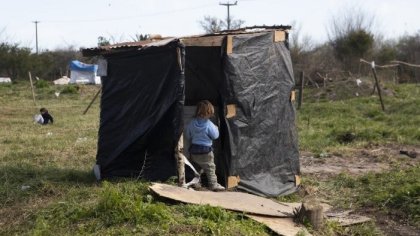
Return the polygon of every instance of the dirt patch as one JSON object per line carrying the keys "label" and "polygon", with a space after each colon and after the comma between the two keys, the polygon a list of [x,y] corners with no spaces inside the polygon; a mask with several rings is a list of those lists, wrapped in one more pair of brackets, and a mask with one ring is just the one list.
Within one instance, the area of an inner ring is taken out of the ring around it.
{"label": "dirt patch", "polygon": [[[400,168],[414,166],[420,164],[420,151],[420,147],[412,146],[405,146],[391,145],[380,146],[370,144],[362,148],[352,148],[346,149],[342,152],[324,153],[320,155],[315,155],[309,152],[301,152],[300,164],[302,174],[311,175],[323,180],[341,173],[346,173],[350,175],[360,175],[371,172],[377,173],[385,171],[398,164]],[[419,153],[419,154],[416,158],[412,158],[406,155],[400,154],[401,149],[402,150]]]}
{"label": "dirt patch", "polygon": [[[401,169],[419,165],[420,163],[420,146],[397,145],[393,144],[383,145],[369,144],[360,148],[347,148],[340,152],[326,153],[315,155],[309,152],[301,152],[301,156],[300,161],[302,174],[314,177],[321,181],[326,180],[341,173],[345,173],[353,176],[357,176],[365,174],[369,172],[379,173],[390,169],[396,166]],[[381,230],[384,235],[406,235],[410,236],[419,235],[419,229],[401,220],[397,211],[389,213],[384,213],[377,209],[363,208],[358,210],[358,213],[375,219],[376,226]],[[418,154],[415,158],[400,153],[401,150]],[[310,186],[306,186],[305,190],[307,194],[311,194],[311,190]],[[316,192],[316,189],[312,192]]]}
{"label": "dirt patch", "polygon": [[384,235],[397,236],[419,236],[419,229],[413,226],[411,226],[406,222],[402,221],[398,214],[390,213],[392,214],[386,214],[375,209],[364,208],[366,209],[361,209],[361,214],[368,215],[375,219],[375,222],[378,228],[380,228]]}

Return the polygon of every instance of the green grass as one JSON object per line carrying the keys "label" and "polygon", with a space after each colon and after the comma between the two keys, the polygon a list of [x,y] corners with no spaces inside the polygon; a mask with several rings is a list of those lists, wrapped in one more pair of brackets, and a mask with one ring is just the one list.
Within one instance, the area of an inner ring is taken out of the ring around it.
{"label": "green grass", "polygon": [[[0,85],[0,148],[0,235],[209,235],[268,235],[273,234],[266,227],[247,218],[243,215],[214,207],[179,204],[159,198],[148,189],[149,183],[128,179],[97,183],[91,170],[95,162],[99,116],[99,101],[95,102],[86,115],[81,115],[99,88],[94,86],[56,86],[49,84],[36,87],[36,107],[32,100],[31,89],[28,82]],[[418,144],[420,140],[420,88],[413,85],[402,85],[392,88],[396,95],[385,99],[386,113],[381,112],[377,97],[360,97],[347,100],[304,103],[303,108],[298,111],[298,125],[301,150],[316,152],[321,156],[325,153],[347,147],[357,147],[370,143]],[[387,213],[397,214],[411,224],[418,225],[419,193],[419,166],[406,170],[394,170],[388,173],[368,175],[356,178],[344,175],[323,182],[304,176],[303,185],[314,186],[330,196],[335,206],[350,207],[372,207]],[[378,235],[374,223],[344,229],[332,221],[316,235]],[[56,120],[53,125],[42,126],[33,123],[33,115],[39,113],[39,107],[46,107]],[[301,196],[297,193],[277,199],[284,201],[300,201]],[[62,92],[57,98],[55,92]]]}
{"label": "green grass", "polygon": [[330,197],[334,201],[336,205],[346,208],[354,207],[361,208],[373,208],[378,209],[384,213],[397,216],[399,220],[420,227],[420,165],[403,170],[396,168],[388,172],[380,173],[371,173],[358,177],[352,177],[346,174],[340,174],[331,181],[324,184],[325,192],[331,193]]}
{"label": "green grass", "polygon": [[[368,143],[372,143],[383,144],[387,143],[406,144],[420,144],[420,87],[413,85],[400,85],[398,86],[389,86],[396,91],[396,96],[389,96],[384,99],[386,111],[382,112],[378,98],[377,96],[367,97],[362,97],[330,102],[310,103],[303,104],[302,109],[298,111],[298,127],[300,146],[301,149],[311,151],[316,153],[320,153],[342,147],[347,145],[358,146]],[[306,93],[312,93],[308,90]]]}
{"label": "green grass", "polygon": [[[208,206],[198,206],[167,203],[166,199],[158,199],[148,188],[149,183],[141,182],[130,179],[122,179],[115,182],[107,182],[97,183],[91,169],[95,162],[98,129],[99,125],[99,102],[96,101],[86,115],[81,115],[99,88],[94,86],[58,86],[41,84],[36,88],[36,106],[34,106],[30,85],[24,81],[8,85],[0,85],[0,105],[2,109],[0,116],[0,157],[0,235],[137,235],[269,235],[270,231],[264,226],[236,213]],[[46,107],[54,118],[54,124],[43,126],[33,123],[33,115],[39,113],[39,107]],[[61,92],[59,97],[55,97],[54,92]]]}

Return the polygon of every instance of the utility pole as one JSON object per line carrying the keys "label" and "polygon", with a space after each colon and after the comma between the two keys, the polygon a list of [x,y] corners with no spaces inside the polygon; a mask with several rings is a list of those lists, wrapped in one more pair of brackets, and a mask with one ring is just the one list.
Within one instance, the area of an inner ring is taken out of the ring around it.
{"label": "utility pole", "polygon": [[34,24],[35,22],[35,26],[36,40],[36,54],[38,54],[38,35],[37,24],[40,22],[38,21],[33,21]]}
{"label": "utility pole", "polygon": [[230,30],[230,6],[235,6],[237,5],[237,1],[234,2],[236,3],[229,3],[229,1],[226,3],[219,3],[219,5],[222,5],[227,7],[227,30]]}

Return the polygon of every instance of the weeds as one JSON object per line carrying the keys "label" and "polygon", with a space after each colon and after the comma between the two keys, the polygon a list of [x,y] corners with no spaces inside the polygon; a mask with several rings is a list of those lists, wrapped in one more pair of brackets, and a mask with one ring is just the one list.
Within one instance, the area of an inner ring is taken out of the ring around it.
{"label": "weeds", "polygon": [[345,174],[341,174],[336,177],[328,184],[329,192],[339,192],[341,197],[335,200],[344,203],[348,203],[347,208],[350,205],[362,207],[373,207],[381,210],[387,213],[400,215],[400,220],[406,219],[411,224],[420,226],[420,183],[418,180],[420,177],[420,167],[418,166],[403,170],[395,169],[385,173],[370,173],[360,177],[352,177]]}

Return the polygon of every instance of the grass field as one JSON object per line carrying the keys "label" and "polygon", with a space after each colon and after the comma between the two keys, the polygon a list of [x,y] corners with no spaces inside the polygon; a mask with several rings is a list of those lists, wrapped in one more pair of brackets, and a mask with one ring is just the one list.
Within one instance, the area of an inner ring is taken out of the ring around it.
{"label": "grass field", "polygon": [[[2,110],[0,114],[0,235],[141,235],[268,235],[272,234],[267,228],[239,214],[207,206],[197,206],[169,203],[155,197],[148,189],[148,183],[129,179],[97,183],[91,170],[95,162],[99,114],[99,101],[95,102],[86,115],[81,115],[98,89],[94,86],[71,86],[57,87],[41,82],[36,87],[36,107],[33,102],[29,83],[20,83],[0,85],[0,104]],[[396,94],[385,98],[386,113],[381,112],[377,97],[362,97],[338,101],[307,102],[298,113],[298,126],[301,150],[313,153],[316,158],[323,158],[326,153],[345,153],[351,148],[364,148],[368,145],[406,145],[418,147],[420,142],[420,87],[413,85],[400,85],[392,87]],[[419,229],[420,195],[420,168],[417,162],[401,169],[397,162],[386,173],[370,173],[360,176],[354,176],[343,173],[321,181],[314,176],[304,176],[304,187],[316,187],[333,206],[358,209],[369,207],[382,214],[396,214],[408,224]],[[380,229],[373,223],[347,228],[342,228],[330,222],[324,230],[314,233],[320,235],[372,235],[381,234]],[[33,115],[37,113],[40,107],[47,107],[55,120],[54,124],[45,126],[34,124]],[[304,195],[295,194],[280,199],[299,201]],[[59,98],[53,93],[61,91]],[[308,96],[313,92],[307,90]]]}

